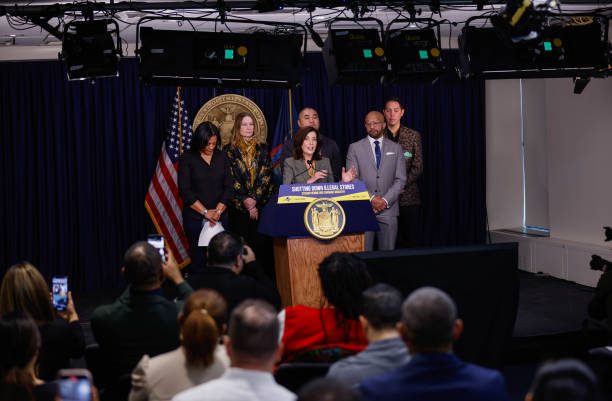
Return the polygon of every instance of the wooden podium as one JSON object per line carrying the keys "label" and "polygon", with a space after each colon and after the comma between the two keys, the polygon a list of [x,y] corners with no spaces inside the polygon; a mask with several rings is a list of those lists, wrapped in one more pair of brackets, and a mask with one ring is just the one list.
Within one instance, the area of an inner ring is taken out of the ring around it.
{"label": "wooden podium", "polygon": [[[378,224],[374,215],[365,184],[357,180],[349,183],[306,184],[282,185],[277,196],[270,200],[263,210],[259,222],[258,232],[274,238],[274,250],[277,285],[284,307],[299,304],[318,307],[321,299],[321,291],[317,268],[320,262],[327,256],[334,252],[363,252],[365,244],[364,232],[379,230]],[[304,213],[311,200],[320,198],[337,198],[344,211],[345,219],[343,234],[331,240],[319,240],[312,237],[305,227]],[[299,198],[297,202],[287,202],[295,197]]]}
{"label": "wooden podium", "polygon": [[283,307],[300,304],[319,308],[321,297],[321,290],[317,267],[323,259],[334,252],[364,252],[364,234],[347,234],[328,241],[323,241],[312,238],[274,238],[274,253],[276,269],[276,282],[281,298]]}

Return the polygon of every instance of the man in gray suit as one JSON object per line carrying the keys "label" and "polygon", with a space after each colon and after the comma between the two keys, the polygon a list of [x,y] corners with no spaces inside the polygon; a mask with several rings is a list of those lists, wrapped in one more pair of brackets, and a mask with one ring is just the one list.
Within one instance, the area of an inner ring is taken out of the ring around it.
{"label": "man in gray suit", "polygon": [[384,138],[385,121],[383,115],[376,111],[371,111],[366,115],[365,126],[368,136],[361,140],[351,144],[348,149],[346,165],[349,169],[355,167],[358,179],[364,182],[369,193],[372,206],[380,228],[378,232],[365,232],[365,251],[373,250],[374,238],[376,237],[379,250],[394,250],[397,233],[397,218],[399,214],[398,198],[404,187],[406,180],[406,169],[401,146],[393,141]]}

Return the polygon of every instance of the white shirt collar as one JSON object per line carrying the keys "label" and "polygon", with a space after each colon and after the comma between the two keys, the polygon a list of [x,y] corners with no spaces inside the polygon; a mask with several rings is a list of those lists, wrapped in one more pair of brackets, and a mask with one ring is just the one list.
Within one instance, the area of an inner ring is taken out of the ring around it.
{"label": "white shirt collar", "polygon": [[380,146],[382,146],[382,142],[383,142],[384,135],[383,135],[377,139],[375,139],[368,135],[368,138],[372,147],[374,147],[374,141],[378,141]]}

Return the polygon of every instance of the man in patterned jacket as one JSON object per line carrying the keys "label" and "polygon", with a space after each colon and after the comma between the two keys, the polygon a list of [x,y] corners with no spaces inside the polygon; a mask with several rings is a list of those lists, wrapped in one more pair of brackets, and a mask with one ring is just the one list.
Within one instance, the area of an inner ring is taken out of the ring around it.
{"label": "man in patterned jacket", "polygon": [[398,98],[389,98],[384,105],[383,113],[386,121],[386,128],[384,133],[386,137],[400,144],[402,148],[404,158],[406,162],[406,175],[407,179],[404,189],[400,195],[399,202],[400,209],[399,213],[397,247],[399,248],[413,246],[417,245],[419,216],[420,208],[420,196],[417,181],[423,170],[423,160],[422,153],[421,136],[419,132],[401,124],[401,119],[404,115],[405,109]]}

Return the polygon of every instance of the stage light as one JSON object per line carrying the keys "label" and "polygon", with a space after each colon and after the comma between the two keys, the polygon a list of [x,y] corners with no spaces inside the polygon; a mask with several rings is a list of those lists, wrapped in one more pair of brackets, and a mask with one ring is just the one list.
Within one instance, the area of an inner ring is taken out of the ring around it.
{"label": "stage light", "polygon": [[589,17],[588,23],[572,24],[572,15],[556,17],[556,25],[548,25],[539,32],[537,40],[510,43],[499,36],[496,28],[477,28],[467,23],[458,39],[460,51],[460,66],[465,76],[478,76],[489,79],[506,78],[524,78],[585,77],[602,76],[608,65],[608,45],[607,41],[608,23],[607,18],[600,16]]}
{"label": "stage light", "polygon": [[496,15],[491,16],[491,21],[493,25],[497,30],[499,35],[505,40],[514,43],[539,39],[540,34],[545,27],[546,12],[557,6],[556,0],[508,0],[504,9]]}
{"label": "stage light", "polygon": [[67,75],[69,80],[95,79],[105,77],[118,77],[117,65],[119,56],[121,54],[118,24],[113,20],[105,19],[103,20],[73,21],[66,24],[63,35],[62,50],[59,56],[65,63],[67,68]]}
{"label": "stage light", "polygon": [[252,34],[159,30],[149,27],[141,27],[139,33],[140,45],[137,51],[140,61],[140,76],[145,82],[164,84],[188,84],[222,86],[279,86],[284,87],[296,85],[301,80],[302,62],[301,48],[303,41],[303,35],[295,34],[273,35],[261,32]]}
{"label": "stage light", "polygon": [[400,81],[408,81],[418,79],[433,79],[438,77],[444,70],[444,68],[439,41],[433,28],[422,29],[388,30],[385,39],[385,47],[387,50],[387,56],[391,69],[390,73],[386,77],[385,82],[390,83]]}
{"label": "stage light", "polygon": [[369,83],[380,82],[381,77],[387,70],[385,54],[378,30],[374,29],[330,29],[323,48],[323,56],[330,84],[363,83]]}

